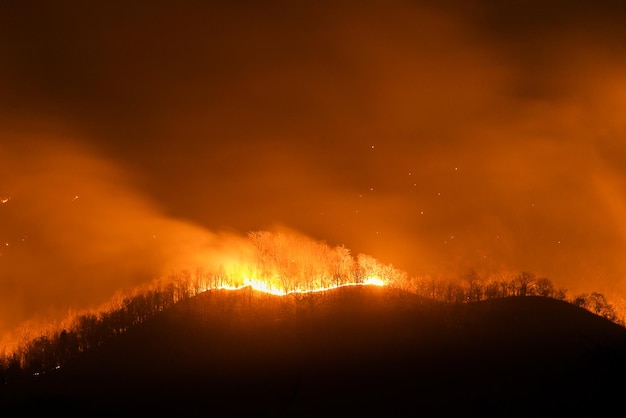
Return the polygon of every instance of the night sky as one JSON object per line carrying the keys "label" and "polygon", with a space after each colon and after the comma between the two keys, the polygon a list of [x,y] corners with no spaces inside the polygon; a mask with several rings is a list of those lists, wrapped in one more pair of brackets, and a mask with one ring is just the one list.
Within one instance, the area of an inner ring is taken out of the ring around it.
{"label": "night sky", "polygon": [[484,275],[530,271],[572,291],[626,292],[626,3],[619,1],[301,1],[155,1],[151,2],[9,1],[0,3],[0,203],[0,332],[28,319],[106,302],[115,291],[206,260],[208,252],[217,260],[251,230],[284,228],[379,259],[413,275],[432,274],[458,276],[472,268]]}

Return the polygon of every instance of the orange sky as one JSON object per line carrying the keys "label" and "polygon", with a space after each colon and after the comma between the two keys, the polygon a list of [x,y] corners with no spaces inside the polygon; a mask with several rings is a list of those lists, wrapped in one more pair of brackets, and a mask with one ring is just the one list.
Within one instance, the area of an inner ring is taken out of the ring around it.
{"label": "orange sky", "polygon": [[121,287],[137,284],[171,267],[199,248],[222,246],[222,234],[243,235],[248,231],[283,225],[320,240],[368,254],[413,274],[443,273],[456,274],[472,267],[483,271],[533,271],[575,291],[626,291],[626,118],[625,6],[615,1],[496,2],[482,1],[293,2],[152,2],[150,6],[120,2],[56,2],[33,7],[23,2],[3,2],[0,9],[0,198],[11,198],[0,206],[0,328],[74,304],[100,303]]}

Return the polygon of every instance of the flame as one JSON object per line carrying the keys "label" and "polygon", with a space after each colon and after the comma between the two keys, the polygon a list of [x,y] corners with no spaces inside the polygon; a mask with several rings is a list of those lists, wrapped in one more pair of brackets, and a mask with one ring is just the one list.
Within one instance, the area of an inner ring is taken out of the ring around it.
{"label": "flame", "polygon": [[368,277],[364,282],[363,284],[367,285],[380,286],[385,286],[387,283],[381,279],[377,277]]}
{"label": "flame", "polygon": [[[348,286],[385,286],[400,279],[403,274],[391,266],[385,266],[372,257],[363,254],[353,257],[348,249],[342,246],[331,247],[326,244],[295,233],[277,233],[266,231],[256,231],[249,234],[246,246],[242,246],[239,253],[232,252],[217,259],[207,256],[207,260],[211,260],[204,268],[204,273],[190,282],[192,293],[218,289],[227,290],[236,290],[248,287],[261,292],[278,296],[321,292]],[[189,273],[186,278],[190,280]]]}
{"label": "flame", "polygon": [[362,282],[352,282],[344,283],[323,287],[319,287],[307,289],[303,288],[299,288],[287,291],[273,286],[268,281],[245,277],[243,278],[244,284],[237,286],[229,285],[225,285],[204,289],[205,290],[240,290],[249,287],[257,291],[277,296],[284,296],[292,294],[300,294],[317,293],[345,287],[360,286],[385,286],[388,284],[376,277],[370,277],[366,280]]}
{"label": "flame", "polygon": [[[332,247],[307,237],[296,234],[275,233],[267,231],[256,231],[249,234],[248,240],[229,242],[224,251],[200,250],[192,258],[199,261],[196,270],[184,269],[166,276],[159,276],[150,283],[141,284],[135,288],[122,290],[102,306],[80,310],[72,309],[66,318],[60,322],[61,326],[69,327],[82,312],[96,315],[117,309],[125,298],[153,291],[162,292],[166,289],[172,289],[163,294],[163,298],[171,298],[170,302],[176,303],[188,297],[210,290],[238,290],[247,288],[275,296],[283,296],[318,293],[346,287],[397,285],[405,280],[406,274],[389,265],[382,264],[370,256],[359,254],[355,257],[343,246]],[[58,324],[33,321],[24,323],[24,331],[17,330],[15,336],[11,333],[0,339],[0,350],[4,347],[10,352],[33,335],[58,335],[59,330],[55,328]],[[0,242],[0,249],[10,244]]]}

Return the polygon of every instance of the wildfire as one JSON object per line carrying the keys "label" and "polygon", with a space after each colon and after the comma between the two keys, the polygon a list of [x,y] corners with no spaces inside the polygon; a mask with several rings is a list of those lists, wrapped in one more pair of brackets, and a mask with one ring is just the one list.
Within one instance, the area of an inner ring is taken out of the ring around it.
{"label": "wildfire", "polygon": [[389,265],[383,265],[372,257],[363,254],[353,257],[348,249],[342,246],[331,247],[324,243],[296,234],[275,233],[266,231],[256,231],[249,234],[247,251],[242,255],[223,261],[218,268],[210,267],[208,271],[195,278],[195,290],[226,289],[236,290],[249,287],[258,291],[279,296],[294,294],[316,293],[348,286],[383,286],[401,279],[402,273]]}
{"label": "wildfire", "polygon": [[238,286],[228,285],[224,285],[204,290],[238,290],[250,287],[255,290],[277,296],[285,296],[291,294],[303,294],[323,292],[344,287],[359,286],[384,286],[387,284],[382,280],[375,277],[371,277],[360,283],[355,282],[351,282],[327,286],[307,289],[301,288],[286,291],[286,290],[274,287],[267,281],[244,277],[244,284]]}
{"label": "wildfire", "polygon": [[377,277],[368,277],[364,282],[363,284],[367,285],[380,286],[385,286],[386,284],[383,280]]}
{"label": "wildfire", "polygon": [[[342,246],[333,247],[300,235],[259,231],[250,233],[247,240],[238,241],[235,249],[230,248],[224,253],[217,255],[200,251],[198,255],[200,261],[195,270],[186,269],[166,276],[157,277],[153,282],[123,292],[98,308],[86,309],[88,313],[99,316],[103,313],[125,308],[122,301],[131,299],[137,295],[159,294],[158,302],[147,309],[157,311],[167,304],[174,303],[209,290],[239,290],[247,288],[275,296],[283,296],[318,293],[346,287],[392,285],[406,280],[405,273],[397,270],[393,266],[380,263],[371,256],[360,254],[353,256],[348,249]],[[0,339],[0,347],[13,351],[26,336],[40,334],[52,338],[59,335],[59,330],[54,328],[54,324],[38,323],[31,321],[24,326],[24,336],[10,335]],[[61,322],[71,325],[78,317],[76,311]],[[6,247],[10,243],[0,243],[0,248]]]}

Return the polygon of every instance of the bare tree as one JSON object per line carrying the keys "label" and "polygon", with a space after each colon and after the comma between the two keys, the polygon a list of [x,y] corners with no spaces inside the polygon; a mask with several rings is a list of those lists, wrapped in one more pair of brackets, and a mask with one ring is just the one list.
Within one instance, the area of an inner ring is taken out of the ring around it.
{"label": "bare tree", "polygon": [[473,302],[477,302],[482,300],[484,290],[479,276],[476,270],[472,269],[464,275],[464,280],[467,285],[467,301]]}
{"label": "bare tree", "polygon": [[606,297],[601,293],[596,292],[592,292],[590,296],[587,299],[587,309],[596,314],[612,321],[616,320],[617,316],[613,307],[606,299]]}
{"label": "bare tree", "polygon": [[514,291],[514,295],[519,296],[527,296],[532,285],[534,281],[534,274],[527,272],[523,272],[516,276],[513,281]]}
{"label": "bare tree", "polygon": [[552,297],[555,292],[554,287],[552,281],[545,277],[541,277],[535,281],[535,285],[533,289],[534,291],[533,293],[539,296],[548,297]]}

